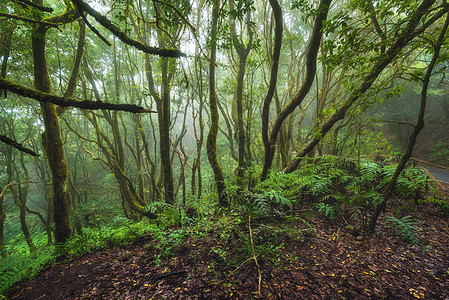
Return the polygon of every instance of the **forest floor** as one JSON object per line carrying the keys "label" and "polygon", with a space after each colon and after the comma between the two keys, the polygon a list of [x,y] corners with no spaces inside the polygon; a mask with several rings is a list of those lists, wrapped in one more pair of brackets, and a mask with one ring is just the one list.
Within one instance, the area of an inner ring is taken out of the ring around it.
{"label": "forest floor", "polygon": [[[259,272],[252,255],[248,222],[242,221],[233,227],[226,223],[217,222],[215,229],[198,234],[198,229],[167,229],[165,243],[151,235],[140,238],[132,243],[96,252],[52,266],[34,279],[17,287],[9,293],[8,299],[267,299],[449,299],[449,217],[441,213],[436,205],[429,204],[412,214],[420,244],[411,246],[399,238],[386,221],[385,214],[380,218],[376,234],[363,236],[342,224],[338,225],[321,215],[313,214],[306,223],[302,217],[281,220],[255,219],[250,223],[261,276],[260,296],[258,292]],[[232,228],[229,232],[221,228]]]}

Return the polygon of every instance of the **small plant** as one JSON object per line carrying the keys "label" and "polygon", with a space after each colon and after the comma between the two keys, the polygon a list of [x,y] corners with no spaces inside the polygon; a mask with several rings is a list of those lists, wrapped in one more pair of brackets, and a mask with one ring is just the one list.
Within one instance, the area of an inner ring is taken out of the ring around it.
{"label": "small plant", "polygon": [[412,216],[405,216],[401,218],[397,218],[393,216],[388,216],[387,220],[393,228],[396,233],[397,234],[406,242],[411,245],[419,244],[419,240],[417,235],[415,232],[416,227],[415,229],[416,222],[412,220]]}
{"label": "small plant", "polygon": [[178,246],[181,245],[183,240],[184,240],[185,234],[184,230],[179,229],[175,230],[168,231],[158,230],[154,231],[154,242],[147,244],[147,248],[155,248],[158,252],[157,256],[156,254],[155,260],[156,264],[159,264],[163,258],[167,258],[173,255],[173,249]]}
{"label": "small plant", "polygon": [[314,206],[315,208],[318,212],[323,214],[330,219],[334,219],[336,217],[336,213],[335,206],[326,203],[320,202],[319,203],[315,203]]}

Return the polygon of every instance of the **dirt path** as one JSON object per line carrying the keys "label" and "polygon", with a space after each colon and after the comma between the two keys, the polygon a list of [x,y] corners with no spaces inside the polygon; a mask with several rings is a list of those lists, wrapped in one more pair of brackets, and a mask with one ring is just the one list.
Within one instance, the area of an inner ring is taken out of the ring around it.
{"label": "dirt path", "polygon": [[[218,231],[210,231],[202,238],[193,239],[187,234],[185,240],[171,249],[172,254],[158,262],[157,258],[161,252],[154,245],[153,237],[147,236],[127,245],[86,255],[75,260],[56,265],[10,294],[10,299],[233,299],[356,299],[365,298],[410,299],[449,299],[449,231],[448,218],[440,214],[435,207],[413,217],[418,223],[417,232],[424,247],[407,245],[390,230],[382,219],[377,235],[356,238],[353,232],[332,223],[323,217],[315,216],[309,222],[313,231],[300,219],[289,223],[263,223],[254,225],[258,260],[262,270],[261,296],[257,295],[258,285],[258,271],[253,261],[240,265],[250,256],[244,242],[233,233],[225,240]],[[243,223],[239,231],[245,234],[248,227]]]}

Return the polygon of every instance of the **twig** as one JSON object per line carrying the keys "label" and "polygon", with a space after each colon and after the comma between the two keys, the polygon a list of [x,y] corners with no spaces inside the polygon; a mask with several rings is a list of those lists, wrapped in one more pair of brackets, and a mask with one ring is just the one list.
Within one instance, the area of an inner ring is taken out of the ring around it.
{"label": "twig", "polygon": [[252,257],[254,260],[258,270],[258,277],[259,275],[258,282],[258,295],[261,296],[261,282],[262,278],[261,275],[260,266],[257,260],[257,258],[255,254],[253,238],[252,234],[251,223],[251,216],[249,216],[248,229],[249,227],[250,240],[252,249],[253,257]]}
{"label": "twig", "polygon": [[[251,226],[251,216],[249,216],[248,225],[252,253],[252,257],[251,257],[247,259],[243,262],[233,271],[228,275],[225,277],[228,278],[232,275],[244,265],[248,262],[252,260],[254,260],[255,263],[258,271],[258,295],[261,296],[261,284],[262,278],[261,273],[260,266],[258,262],[257,257],[255,253],[253,237]],[[217,283],[220,283],[224,281],[221,281]]]}

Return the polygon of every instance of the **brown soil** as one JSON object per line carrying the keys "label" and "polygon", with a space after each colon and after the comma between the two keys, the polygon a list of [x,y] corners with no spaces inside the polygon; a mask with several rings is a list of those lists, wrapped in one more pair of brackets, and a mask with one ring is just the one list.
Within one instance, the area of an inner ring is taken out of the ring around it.
{"label": "brown soil", "polygon": [[[436,206],[430,206],[413,216],[417,224],[417,233],[423,246],[410,246],[393,233],[385,218],[381,218],[377,233],[370,236],[361,236],[318,215],[313,216],[309,222],[313,230],[299,219],[289,223],[260,221],[252,226],[256,244],[265,245],[265,252],[258,257],[262,275],[261,295],[258,295],[258,271],[253,259],[242,264],[252,253],[245,252],[241,236],[237,230],[224,240],[217,231],[212,231],[202,238],[186,238],[182,244],[174,247],[172,255],[161,260],[158,265],[155,259],[161,251],[152,246],[155,242],[152,236],[146,236],[130,244],[90,254],[53,266],[29,282],[10,292],[9,299],[207,299],[381,299],[449,299],[449,234],[448,217],[443,215]],[[239,231],[245,235],[249,234],[246,221],[239,226]],[[288,227],[293,230],[289,233],[274,230]]]}

